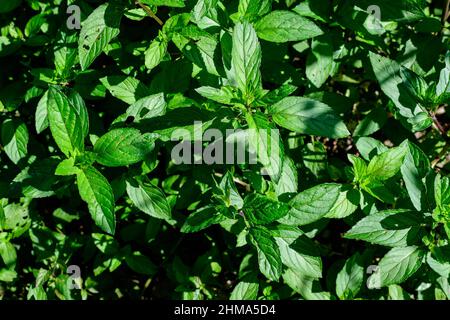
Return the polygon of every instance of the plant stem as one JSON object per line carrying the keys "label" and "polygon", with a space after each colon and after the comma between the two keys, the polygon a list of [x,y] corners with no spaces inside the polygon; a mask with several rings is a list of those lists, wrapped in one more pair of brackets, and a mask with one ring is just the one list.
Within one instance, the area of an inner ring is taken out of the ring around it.
{"label": "plant stem", "polygon": [[446,130],[439,121],[433,113],[431,116],[434,124],[435,126],[444,138],[448,137],[447,136],[447,132]]}
{"label": "plant stem", "polygon": [[450,0],[446,0],[448,1],[446,2],[442,18],[442,24],[445,25],[445,24],[448,19],[450,15]]}
{"label": "plant stem", "polygon": [[447,152],[450,147],[449,143],[446,143],[444,147],[443,147],[441,151],[438,155],[433,161],[431,164],[432,169],[433,168],[437,167],[437,166],[443,157],[447,155]]}
{"label": "plant stem", "polygon": [[156,15],[150,8],[143,4],[138,0],[136,2],[137,6],[138,5],[152,18],[160,25],[162,26],[164,24],[162,20],[157,17]]}
{"label": "plant stem", "polygon": [[[246,191],[250,191],[251,190],[250,185],[243,181],[237,178],[234,178],[233,176],[233,180],[236,184],[240,185],[246,189]],[[214,175],[220,178],[223,177],[223,174],[219,173],[214,173]]]}

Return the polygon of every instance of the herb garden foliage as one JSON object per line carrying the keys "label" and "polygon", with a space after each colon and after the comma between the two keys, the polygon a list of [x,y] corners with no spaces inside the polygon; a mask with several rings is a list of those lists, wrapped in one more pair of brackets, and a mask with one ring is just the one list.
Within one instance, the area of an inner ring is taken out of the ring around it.
{"label": "herb garden foliage", "polygon": [[[0,6],[0,134],[0,297],[7,299],[155,299],[450,299],[450,237],[449,122],[445,112],[450,100],[450,63],[447,1],[321,0],[164,0],[118,1],[2,0]],[[184,128],[184,141],[196,140],[211,127],[220,130],[239,129],[257,151],[257,164],[180,164],[173,160],[173,134]],[[261,137],[269,131],[270,141],[280,143],[280,154],[273,153]],[[79,6],[81,29],[76,29],[77,10],[66,11],[69,5]]]}

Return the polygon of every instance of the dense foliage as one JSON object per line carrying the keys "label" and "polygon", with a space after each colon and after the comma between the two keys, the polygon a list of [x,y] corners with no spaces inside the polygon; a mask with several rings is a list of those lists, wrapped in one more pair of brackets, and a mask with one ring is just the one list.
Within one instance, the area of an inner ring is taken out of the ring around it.
{"label": "dense foliage", "polygon": [[[450,299],[450,238],[449,119],[445,112],[450,100],[450,50],[448,0],[142,0],[138,1],[56,0],[1,0],[0,11],[0,299],[406,299]],[[239,161],[232,154],[245,148],[255,161]]]}

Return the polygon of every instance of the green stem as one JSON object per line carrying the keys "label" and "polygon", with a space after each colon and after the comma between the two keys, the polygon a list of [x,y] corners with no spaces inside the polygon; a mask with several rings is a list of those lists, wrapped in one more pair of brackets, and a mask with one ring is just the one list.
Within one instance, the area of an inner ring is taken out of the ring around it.
{"label": "green stem", "polygon": [[152,18],[160,25],[162,26],[164,25],[163,21],[156,16],[156,15],[150,8],[143,4],[138,0],[136,2],[137,6],[138,5]]}
{"label": "green stem", "polygon": [[450,0],[446,0],[448,1],[446,2],[442,18],[442,23],[445,27],[445,24],[448,19],[450,15]]}

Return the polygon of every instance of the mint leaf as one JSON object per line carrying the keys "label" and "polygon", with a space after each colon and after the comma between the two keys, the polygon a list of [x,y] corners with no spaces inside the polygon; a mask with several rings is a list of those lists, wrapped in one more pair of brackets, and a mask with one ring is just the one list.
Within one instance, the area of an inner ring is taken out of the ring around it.
{"label": "mint leaf", "polygon": [[241,91],[245,98],[247,103],[251,103],[262,88],[260,68],[261,62],[261,48],[255,31],[252,25],[247,22],[236,24],[233,30],[232,45],[232,50],[231,54],[232,60],[232,65],[234,72],[234,80],[239,90]]}
{"label": "mint leaf", "polygon": [[333,56],[334,52],[330,35],[323,35],[312,40],[311,49],[311,54],[308,56],[306,70],[306,75],[308,79],[312,82],[315,87],[320,88],[327,80],[333,74],[334,68],[334,63]]}
{"label": "mint leaf", "polygon": [[279,248],[282,262],[284,265],[305,277],[318,278],[322,278],[322,262],[320,257],[316,250],[315,244],[305,236],[300,236],[299,238],[279,237],[274,237]]}
{"label": "mint leaf", "polygon": [[156,117],[164,115],[166,113],[167,105],[166,101],[165,101],[163,93],[159,93],[142,98],[132,104],[127,110],[125,115],[128,117],[133,117],[133,122],[138,122],[143,119],[147,119]]}
{"label": "mint leaf", "polygon": [[9,158],[13,163],[18,164],[20,160],[26,157],[28,152],[29,134],[28,130],[25,124],[19,120],[13,119],[15,120],[7,119],[1,125],[1,141],[3,145],[4,150]]}
{"label": "mint leaf", "polygon": [[246,217],[249,221],[255,224],[268,224],[277,220],[281,218],[287,214],[289,209],[287,204],[270,199],[262,195],[255,194],[251,194],[244,199],[244,203],[243,210]]}
{"label": "mint leaf", "polygon": [[74,105],[72,101],[58,89],[54,87],[50,87],[48,93],[47,107],[49,124],[52,135],[61,151],[68,157],[84,151],[85,128],[86,124],[81,122],[86,120],[87,114],[83,117],[80,112],[82,108]]}
{"label": "mint leaf", "polygon": [[139,181],[127,180],[126,185],[126,190],[128,195],[136,207],[145,213],[151,216],[156,218],[165,220],[172,224],[172,219],[171,208],[165,196],[161,190],[157,187],[147,182],[143,181]]}
{"label": "mint leaf", "polygon": [[313,22],[308,19],[290,11],[276,10],[278,11],[273,11],[265,16],[256,23],[255,28],[260,38],[268,41],[277,42],[300,41],[318,36],[323,34],[322,29]]}
{"label": "mint leaf", "polygon": [[404,158],[406,154],[406,147],[402,145],[398,147],[392,148],[376,156],[369,162],[366,173],[370,181],[377,180],[386,180],[392,177],[398,173],[403,163]]}
{"label": "mint leaf", "polygon": [[404,247],[417,243],[420,238],[420,226],[423,221],[420,214],[403,210],[387,210],[374,213],[364,218],[357,223],[345,234],[345,238],[363,240],[375,244],[393,247]]}
{"label": "mint leaf", "polygon": [[246,113],[246,119],[249,129],[247,133],[251,156],[255,154],[259,162],[263,165],[266,172],[275,182],[278,182],[281,176],[282,165],[284,157],[284,147],[280,139],[280,135],[277,129],[273,126],[265,115],[261,113],[257,113],[253,115],[249,113]]}
{"label": "mint leaf", "polygon": [[401,283],[410,277],[419,269],[423,262],[424,254],[423,250],[415,246],[410,246],[406,247],[400,247],[391,249],[379,262],[378,269],[375,273],[371,275],[368,281],[369,288],[379,288],[394,284]]}
{"label": "mint leaf", "polygon": [[321,184],[301,192],[289,201],[291,208],[286,216],[285,216],[279,220],[283,224],[300,226],[309,224],[319,220],[329,213],[339,199],[341,185],[331,183],[329,184]]}
{"label": "mint leaf", "polygon": [[418,96],[408,88],[409,84],[402,77],[402,68],[398,63],[394,61],[371,52],[369,56],[372,64],[373,70],[383,91],[393,102],[400,116],[403,117],[414,132],[423,130],[431,126],[432,120],[429,116],[426,109],[420,104]]}
{"label": "mint leaf", "polygon": [[94,10],[83,23],[79,38],[78,49],[80,63],[82,70],[86,70],[92,63],[102,52],[107,46],[120,32],[120,23],[122,15],[122,7],[112,3],[105,3]]}
{"label": "mint leaf", "polygon": [[168,43],[164,40],[162,41],[158,39],[154,39],[151,43],[148,49],[146,50],[145,55],[145,66],[150,70],[151,70],[158,66],[163,59],[167,51],[167,50]]}
{"label": "mint leaf", "polygon": [[47,129],[49,125],[47,112],[48,96],[48,91],[46,91],[39,101],[37,107],[36,106],[35,121],[35,125],[36,131],[38,134],[42,132],[46,129]]}
{"label": "mint leaf", "polygon": [[343,267],[338,274],[336,280],[336,293],[340,299],[346,299],[350,300],[355,298],[359,292],[361,288],[363,283],[365,270],[363,264],[362,257],[358,252],[346,260],[346,261]]}
{"label": "mint leaf", "polygon": [[97,154],[96,161],[106,166],[113,167],[124,166],[134,164],[145,159],[148,154],[153,151],[157,137],[155,134],[142,134],[139,130],[131,128],[121,128],[119,129],[113,129],[98,139],[94,147],[94,152]]}
{"label": "mint leaf", "polygon": [[419,211],[427,207],[427,203],[425,195],[426,187],[423,180],[429,171],[430,169],[430,162],[425,153],[415,145],[412,143],[408,142],[407,147],[407,152],[405,156],[404,161],[401,167],[401,171],[404,182],[405,180],[405,185],[411,200],[415,208]]}
{"label": "mint leaf", "polygon": [[103,175],[99,171],[92,167],[81,168],[81,169],[77,174],[77,179],[78,189],[81,197],[88,205],[89,211],[96,225],[104,231],[110,234],[114,234],[115,232],[116,222],[114,208],[114,198],[113,191],[109,183]]}
{"label": "mint leaf", "polygon": [[282,264],[279,250],[277,245],[274,239],[270,233],[267,229],[260,227],[255,228],[251,228],[249,232],[251,242],[256,247],[258,255],[258,263],[261,273],[265,275],[268,279],[273,281],[277,281],[281,275],[282,269]]}
{"label": "mint leaf", "polygon": [[132,77],[120,76],[109,76],[100,79],[101,83],[106,87],[113,96],[123,101],[128,104],[133,104],[138,100],[145,97],[149,95],[149,89],[141,82],[139,80]]}
{"label": "mint leaf", "polygon": [[351,135],[342,120],[338,117],[330,107],[324,103],[307,98],[299,97],[287,97],[270,107],[269,111],[272,115],[275,122],[279,125],[292,131],[306,134],[322,136],[333,138],[342,138]]}
{"label": "mint leaf", "polygon": [[255,300],[258,296],[259,284],[257,283],[252,282],[240,281],[234,288],[230,296],[230,300]]}

